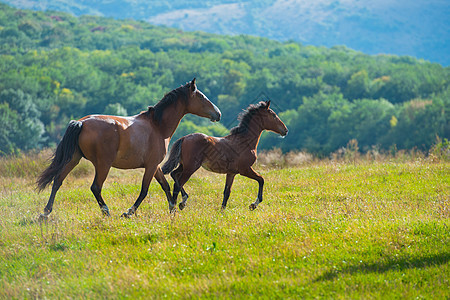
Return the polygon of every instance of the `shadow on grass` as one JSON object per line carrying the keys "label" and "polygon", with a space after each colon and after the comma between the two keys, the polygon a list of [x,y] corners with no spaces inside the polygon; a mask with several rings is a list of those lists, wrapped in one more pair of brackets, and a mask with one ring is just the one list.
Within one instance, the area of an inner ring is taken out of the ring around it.
{"label": "shadow on grass", "polygon": [[399,271],[416,268],[424,268],[428,267],[441,265],[447,263],[450,258],[450,253],[443,253],[415,258],[410,259],[406,258],[395,259],[384,262],[378,263],[363,263],[356,265],[352,265],[344,268],[340,270],[335,270],[326,272],[315,279],[314,282],[329,280],[332,280],[341,274],[351,274],[360,273],[364,274],[371,273],[382,273],[390,271]]}

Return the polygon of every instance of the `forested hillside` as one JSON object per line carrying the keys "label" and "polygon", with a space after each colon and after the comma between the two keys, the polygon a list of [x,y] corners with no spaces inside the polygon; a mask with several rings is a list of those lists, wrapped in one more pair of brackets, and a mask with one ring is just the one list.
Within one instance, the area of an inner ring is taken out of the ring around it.
{"label": "forested hillside", "polygon": [[95,15],[120,19],[131,19],[148,21],[153,24],[170,26],[187,31],[201,31],[219,34],[247,34],[275,39],[280,41],[295,40],[309,45],[328,46],[343,45],[370,54],[386,53],[411,56],[441,63],[445,66],[450,65],[450,41],[449,37],[450,27],[450,6],[447,0],[390,0],[386,1],[336,0],[239,0],[209,0],[203,1],[181,0],[95,0],[0,0],[23,9],[64,11],[77,16],[84,15]]}
{"label": "forested hillside", "polygon": [[291,130],[287,138],[280,140],[273,134],[265,134],[261,141],[261,148],[281,147],[285,151],[296,149],[326,155],[346,145],[349,140],[356,139],[362,151],[375,147],[417,148],[425,150],[439,137],[450,137],[449,109],[450,105],[450,68],[407,57],[387,56],[370,56],[342,47],[330,48],[307,46],[292,42],[277,42],[272,40],[241,35],[232,37],[158,27],[140,21],[120,20],[90,16],[75,17],[66,13],[19,10],[0,3],[0,153],[12,153],[16,151],[51,146],[58,142],[69,120],[93,113],[133,115],[155,103],[167,92],[196,76],[199,88],[223,111],[222,125],[213,125],[206,120],[191,116],[184,120],[177,131],[176,136],[196,131],[219,135],[236,124],[236,115],[249,104],[263,98],[271,98],[274,108]]}

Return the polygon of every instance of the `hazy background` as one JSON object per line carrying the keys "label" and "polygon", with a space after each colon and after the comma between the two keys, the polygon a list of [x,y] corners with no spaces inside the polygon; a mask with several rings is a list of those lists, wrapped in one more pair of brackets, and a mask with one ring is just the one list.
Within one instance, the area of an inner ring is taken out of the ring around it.
{"label": "hazy background", "polygon": [[77,16],[85,14],[125,19],[127,18],[147,21],[153,24],[167,25],[189,31],[202,31],[221,34],[249,34],[284,41],[291,39],[308,45],[327,46],[343,45],[368,54],[385,54],[408,55],[440,63],[446,66],[450,65],[450,6],[448,0],[378,0],[374,1],[356,0],[272,0],[250,1],[217,0],[199,1],[186,0],[160,1],[126,0],[51,0],[1,0],[16,7],[38,10],[52,10],[68,12]]}

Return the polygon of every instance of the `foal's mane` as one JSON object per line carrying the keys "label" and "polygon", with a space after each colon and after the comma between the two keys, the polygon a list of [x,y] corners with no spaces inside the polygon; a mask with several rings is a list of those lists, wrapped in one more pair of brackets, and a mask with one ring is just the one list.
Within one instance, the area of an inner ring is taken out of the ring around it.
{"label": "foal's mane", "polygon": [[250,104],[247,108],[247,109],[240,113],[238,117],[239,122],[240,121],[238,125],[230,130],[230,134],[233,135],[238,134],[245,133],[248,131],[249,125],[254,116],[259,112],[259,110],[263,108],[266,109],[268,105],[268,103],[263,101],[261,101],[257,104]]}
{"label": "foal's mane", "polygon": [[147,113],[154,112],[153,116],[156,121],[158,122],[161,120],[163,112],[165,109],[173,104],[177,101],[180,97],[182,101],[186,101],[188,99],[188,95],[190,86],[190,83],[188,83],[183,86],[181,86],[171,91],[164,95],[164,97],[154,106],[149,106],[148,109]]}

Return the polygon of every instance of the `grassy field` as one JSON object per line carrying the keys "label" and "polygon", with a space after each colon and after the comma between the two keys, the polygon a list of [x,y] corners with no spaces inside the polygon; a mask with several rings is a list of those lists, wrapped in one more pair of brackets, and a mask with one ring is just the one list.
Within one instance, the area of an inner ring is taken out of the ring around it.
{"label": "grassy field", "polygon": [[118,216],[131,206],[139,192],[142,170],[121,171],[113,169],[102,192],[113,216],[109,218],[102,217],[99,207],[89,189],[93,175],[89,163],[83,162],[68,178],[57,196],[53,212],[46,223],[35,222],[46,203],[49,189],[40,194],[35,193],[34,178],[45,166],[40,156],[23,157],[0,160],[0,298],[210,298],[390,298],[406,298],[445,299],[450,297],[450,162],[434,163],[421,158],[409,161],[361,162],[355,163],[311,162],[299,167],[276,169],[256,167],[265,178],[265,199],[255,211],[248,211],[248,205],[256,199],[257,183],[237,175],[226,212],[220,212],[224,176],[200,171],[185,185],[190,197],[185,210],[170,215],[164,195],[156,181],[152,182],[149,196],[131,219],[123,219]]}

